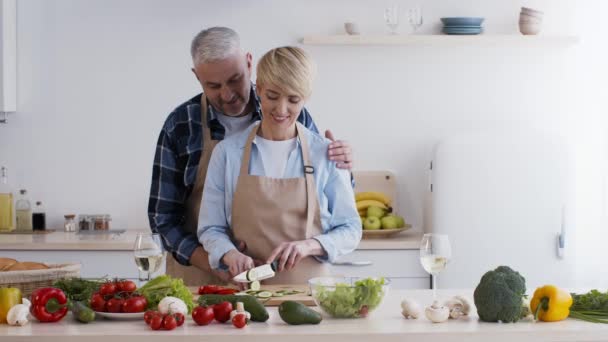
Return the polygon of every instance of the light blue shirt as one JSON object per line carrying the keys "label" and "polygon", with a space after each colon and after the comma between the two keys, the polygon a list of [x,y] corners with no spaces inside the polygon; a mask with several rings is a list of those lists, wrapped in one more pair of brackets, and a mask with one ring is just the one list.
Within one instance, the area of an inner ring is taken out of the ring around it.
{"label": "light blue shirt", "polygon": [[[304,133],[309,144],[310,162],[315,170],[313,174],[317,191],[323,233],[314,237],[321,245],[327,253],[318,260],[332,263],[337,257],[351,252],[357,247],[362,235],[361,221],[357,210],[349,171],[336,168],[335,163],[327,158],[328,140],[305,128]],[[213,152],[209,163],[199,215],[198,232],[198,239],[208,253],[210,266],[214,269],[225,269],[225,265],[220,261],[223,255],[235,247],[230,237],[233,196],[235,192],[245,145],[250,132],[258,123],[254,123],[244,131],[236,134],[218,143]],[[296,148],[290,153],[285,170],[284,178],[304,177],[303,161],[299,138]],[[259,176],[265,176],[265,169],[254,139],[252,146],[249,174]]]}

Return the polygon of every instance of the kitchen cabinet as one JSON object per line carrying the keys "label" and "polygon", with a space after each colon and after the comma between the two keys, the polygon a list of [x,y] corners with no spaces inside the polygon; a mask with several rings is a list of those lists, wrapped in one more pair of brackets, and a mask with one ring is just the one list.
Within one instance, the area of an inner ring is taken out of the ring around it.
{"label": "kitchen cabinet", "polygon": [[382,276],[391,280],[391,288],[408,289],[426,289],[430,288],[430,275],[421,267],[418,249],[359,249],[350,254],[340,258],[338,263],[331,265],[332,274],[349,277],[377,277]]}
{"label": "kitchen cabinet", "polygon": [[[46,234],[0,234],[0,256],[13,258],[22,261],[35,261],[49,263],[58,263],[77,262],[81,263],[81,277],[96,278],[107,276],[131,279],[137,279],[139,275],[133,256],[133,246],[137,233],[142,230],[128,230],[122,234],[81,234],[59,231]],[[416,232],[405,232],[393,238],[387,239],[363,239],[354,252],[339,259],[338,263],[330,266],[333,275],[353,277],[383,276],[390,279],[392,288],[407,289],[428,289],[430,285],[430,278],[420,265],[418,248],[422,233]],[[364,261],[366,265],[356,265]]]}

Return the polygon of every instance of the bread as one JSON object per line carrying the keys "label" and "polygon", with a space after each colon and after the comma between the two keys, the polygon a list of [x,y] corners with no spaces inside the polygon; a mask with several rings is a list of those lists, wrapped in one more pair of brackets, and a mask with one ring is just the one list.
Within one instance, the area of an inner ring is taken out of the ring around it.
{"label": "bread", "polygon": [[46,269],[50,268],[46,265],[41,263],[25,261],[26,262],[18,262],[12,265],[5,269],[3,270],[5,271],[9,271],[28,270],[33,270]]}
{"label": "bread", "polygon": [[16,263],[17,263],[17,260],[10,258],[8,258],[0,257],[0,271],[2,271]]}

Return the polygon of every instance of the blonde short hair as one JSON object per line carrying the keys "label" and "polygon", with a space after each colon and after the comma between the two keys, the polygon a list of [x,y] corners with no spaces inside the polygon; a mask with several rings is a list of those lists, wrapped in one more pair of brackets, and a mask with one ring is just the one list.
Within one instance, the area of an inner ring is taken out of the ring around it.
{"label": "blonde short hair", "polygon": [[264,54],[257,64],[257,83],[260,85],[272,85],[280,88],[286,91],[297,94],[305,98],[311,97],[312,89],[312,83],[315,72],[315,66],[311,59],[303,49],[296,47],[287,46],[273,49]]}

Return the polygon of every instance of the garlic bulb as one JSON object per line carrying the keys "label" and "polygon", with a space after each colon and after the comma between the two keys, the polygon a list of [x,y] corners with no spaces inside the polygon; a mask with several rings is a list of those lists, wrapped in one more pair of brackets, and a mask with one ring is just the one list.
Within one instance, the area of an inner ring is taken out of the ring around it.
{"label": "garlic bulb", "polygon": [[9,325],[16,326],[22,326],[28,323],[29,313],[29,307],[24,304],[18,304],[10,308],[7,314],[6,318]]}

